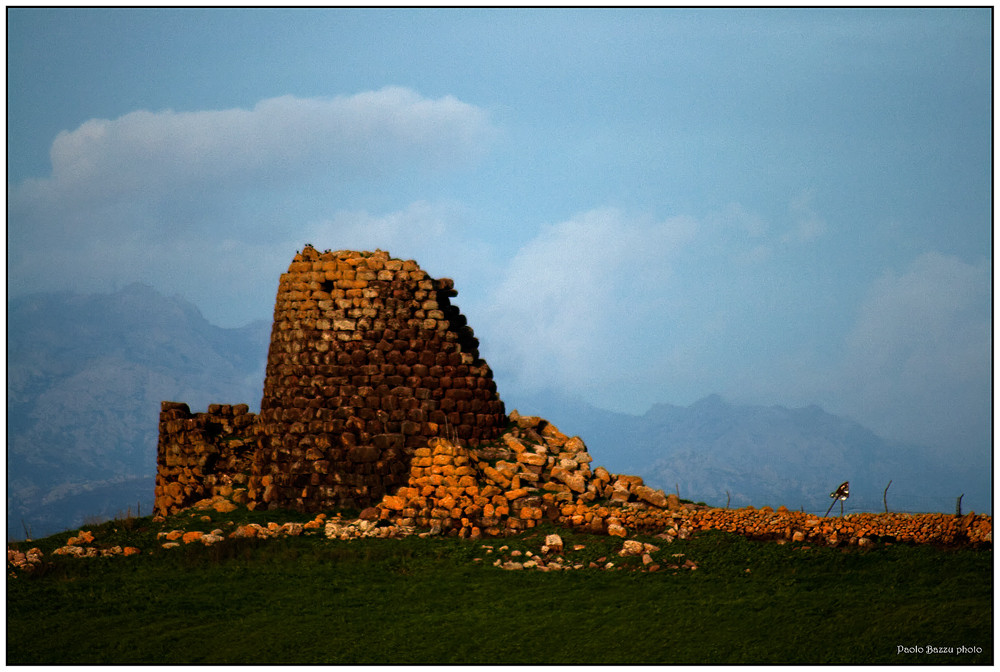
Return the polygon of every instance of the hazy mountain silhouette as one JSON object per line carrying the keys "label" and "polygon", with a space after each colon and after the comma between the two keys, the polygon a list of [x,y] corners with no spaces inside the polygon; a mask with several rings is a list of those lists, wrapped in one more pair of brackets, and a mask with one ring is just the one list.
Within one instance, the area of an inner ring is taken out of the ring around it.
{"label": "hazy mountain silhouette", "polygon": [[8,302],[7,413],[8,424],[7,467],[8,536],[24,537],[22,518],[36,536],[79,525],[85,517],[109,516],[137,508],[152,511],[159,406],[162,400],[186,401],[196,410],[204,410],[209,403],[248,403],[252,408],[259,405],[270,325],[262,321],[237,329],[224,329],[210,324],[194,306],[181,299],[164,297],[147,285],[134,284],[112,294],[80,295],[68,293],[29,295]]}
{"label": "hazy mountain silhouette", "polygon": [[[247,403],[255,411],[260,403],[271,323],[262,321],[232,330],[211,325],[194,306],[182,299],[165,297],[147,285],[135,284],[109,295],[43,294],[15,298],[8,303],[7,474],[8,538],[23,538],[26,525],[36,537],[81,525],[84,520],[152,509],[159,405],[162,400],[186,401],[194,411],[204,411],[210,403]],[[596,461],[614,472],[642,475],[650,485],[717,506],[765,505],[822,511],[830,505],[829,493],[843,480],[852,481],[847,510],[882,511],[882,491],[890,479],[889,510],[952,512],[958,495],[964,493],[963,510],[991,511],[990,466],[950,464],[927,449],[887,442],[862,426],[813,406],[801,409],[732,405],[714,394],[686,408],[659,403],[640,416],[605,411],[559,393],[526,395],[500,389],[508,409],[547,418],[565,432],[583,437]]]}
{"label": "hazy mountain silhouette", "polygon": [[818,406],[796,408],[731,404],[713,394],[687,407],[657,404],[640,416],[604,411],[554,392],[520,396],[507,406],[548,418],[564,432],[582,436],[595,460],[613,472],[641,475],[651,486],[678,493],[681,497],[719,506],[771,505],[824,513],[831,502],[829,495],[843,480],[851,482],[851,494],[844,511],[883,511],[883,490],[892,482],[885,496],[890,511],[954,511],[958,496],[963,494],[962,511],[991,512],[991,484],[988,457],[982,465],[954,464],[928,448],[887,441],[856,422],[825,412]]}

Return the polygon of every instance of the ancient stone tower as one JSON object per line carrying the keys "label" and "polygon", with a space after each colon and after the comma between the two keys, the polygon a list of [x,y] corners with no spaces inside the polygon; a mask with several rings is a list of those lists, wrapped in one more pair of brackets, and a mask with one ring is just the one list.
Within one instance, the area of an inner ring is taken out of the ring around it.
{"label": "ancient stone tower", "polygon": [[248,499],[274,507],[314,510],[346,505],[366,506],[406,484],[412,452],[436,435],[474,443],[499,436],[507,419],[488,365],[478,356],[478,341],[451,298],[457,294],[450,279],[432,279],[413,261],[394,260],[385,252],[323,252],[307,246],[295,258],[279,283],[260,414],[255,421],[257,444],[248,485]]}

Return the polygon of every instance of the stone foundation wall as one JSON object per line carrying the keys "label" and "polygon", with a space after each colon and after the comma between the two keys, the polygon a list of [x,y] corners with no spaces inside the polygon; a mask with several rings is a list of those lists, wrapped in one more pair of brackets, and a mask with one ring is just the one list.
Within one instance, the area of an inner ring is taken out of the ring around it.
{"label": "stone foundation wall", "polygon": [[245,486],[250,474],[252,458],[256,448],[255,425],[256,415],[250,412],[247,405],[210,405],[205,413],[191,413],[187,404],[166,401],[161,403],[154,508],[156,514],[167,515],[187,507],[200,500],[221,494],[239,503],[247,502]]}

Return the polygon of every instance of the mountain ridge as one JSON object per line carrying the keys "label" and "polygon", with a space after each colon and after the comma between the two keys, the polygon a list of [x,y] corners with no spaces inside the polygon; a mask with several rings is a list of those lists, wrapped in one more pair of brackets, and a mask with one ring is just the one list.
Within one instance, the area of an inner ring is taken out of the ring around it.
{"label": "mountain ridge", "polygon": [[[7,467],[8,538],[22,536],[27,525],[37,534],[80,526],[84,517],[111,517],[132,507],[152,511],[159,404],[165,400],[180,400],[199,410],[211,403],[247,403],[253,410],[260,402],[271,324],[263,319],[235,329],[213,326],[194,305],[179,297],[166,297],[148,285],[136,283],[109,294],[46,293],[17,297],[8,302]],[[641,416],[596,408],[561,392],[503,391],[507,409],[544,417],[568,434],[583,437],[596,461],[615,473],[639,474],[653,487],[718,506],[767,505],[823,511],[830,504],[829,493],[843,480],[851,480],[852,494],[846,510],[882,511],[882,491],[892,478],[887,497],[890,511],[953,511],[957,496],[965,492],[964,510],[986,511],[991,507],[989,473],[972,465],[951,465],[928,449],[888,442],[857,423],[831,414],[814,405],[797,409],[733,404],[714,393],[686,407],[656,402]]]}
{"label": "mountain ridge", "polygon": [[[43,293],[14,298],[8,303],[7,458],[8,536],[22,534],[27,523],[40,532],[78,525],[83,516],[112,516],[141,502],[152,511],[159,405],[162,400],[182,398],[197,406],[218,402],[259,404],[269,324],[261,320],[233,330],[211,325],[195,306],[177,297],[167,298],[149,286],[136,283],[110,294]],[[122,490],[120,504],[115,504],[112,489],[97,510],[80,510],[65,499],[87,491],[88,483],[117,483]],[[60,511],[59,499],[66,500],[65,511]]]}
{"label": "mountain ridge", "polygon": [[883,511],[886,502],[890,511],[954,511],[958,495],[964,495],[963,510],[990,510],[990,482],[974,465],[953,465],[929,448],[886,440],[853,420],[831,414],[814,404],[797,408],[732,404],[713,393],[686,407],[663,403],[653,404],[642,416],[598,411],[581,400],[570,400],[552,391],[523,396],[516,401],[536,409],[564,431],[583,436],[596,460],[615,472],[639,474],[652,486],[719,506],[769,505],[824,512],[830,503],[829,494],[843,481],[851,481],[851,498],[845,506],[846,511]]}

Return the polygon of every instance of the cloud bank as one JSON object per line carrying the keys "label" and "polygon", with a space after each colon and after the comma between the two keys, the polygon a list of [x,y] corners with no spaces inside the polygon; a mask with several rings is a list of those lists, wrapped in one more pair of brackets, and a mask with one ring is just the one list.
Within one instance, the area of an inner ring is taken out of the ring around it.
{"label": "cloud bank", "polygon": [[855,325],[847,340],[843,384],[847,396],[854,400],[852,414],[890,434],[916,442],[934,441],[960,451],[987,444],[990,433],[992,349],[991,344],[991,291],[990,270],[985,260],[973,265],[954,257],[933,252],[918,256],[903,272],[887,271],[873,283],[859,311]]}
{"label": "cloud bank", "polygon": [[816,209],[812,191],[789,195],[786,219],[772,221],[735,202],[702,216],[657,217],[613,208],[594,208],[537,228],[528,212],[512,236],[532,232],[504,256],[482,231],[487,215],[441,192],[379,208],[349,197],[370,191],[398,191],[427,173],[456,174],[482,156],[497,133],[484,110],[451,97],[429,99],[407,89],[389,88],[346,97],[309,99],[286,96],[262,101],[250,109],[130,113],[114,120],[92,120],[54,139],[51,175],[8,187],[8,279],[11,293],[58,290],[105,291],[136,279],[192,300],[217,324],[236,326],[249,315],[270,316],[278,276],[302,244],[388,250],[395,256],[417,259],[431,275],[454,277],[461,293],[457,301],[482,340],[481,351],[495,370],[502,392],[556,388],[611,409],[641,413],[654,402],[690,403],[714,391],[744,402],[798,405],[818,403],[895,438],[988,446],[990,411],[990,280],[988,264],[937,253],[916,254],[907,264],[863,277],[842,277],[851,264],[844,251],[824,247],[837,226]]}
{"label": "cloud bank", "polygon": [[447,165],[479,153],[492,133],[484,111],[449,96],[436,100],[427,99],[408,89],[393,87],[346,97],[322,98],[277,97],[261,101],[252,108],[182,112],[137,110],[114,120],[93,119],[56,137],[51,147],[52,176],[46,179],[28,181],[19,189],[23,198],[111,200],[176,196],[175,190],[206,182],[220,186],[254,183],[264,177],[279,181],[292,181],[311,171],[332,170],[344,177],[351,175],[377,176],[418,160],[422,167]]}
{"label": "cloud bank", "polygon": [[[257,290],[261,271],[274,277],[287,262],[287,244],[277,268],[271,248],[292,241],[301,248],[308,223],[327,219],[348,192],[347,183],[367,185],[449,172],[469,166],[487,151],[496,132],[484,110],[449,96],[431,100],[405,88],[392,87],[335,98],[278,97],[261,101],[252,108],[184,112],[139,110],[113,120],[91,119],[75,130],[59,133],[51,147],[52,172],[49,177],[27,180],[8,188],[8,277],[12,293],[57,290],[70,285],[81,291],[106,291],[118,284],[139,280],[198,299],[206,285],[237,289],[243,283]],[[196,279],[187,277],[194,266],[207,270]],[[255,251],[238,264],[233,253]]]}
{"label": "cloud bank", "polygon": [[[714,391],[739,401],[803,406],[818,402],[830,411],[848,415],[891,438],[944,447],[959,441],[979,448],[988,445],[990,410],[990,280],[987,262],[968,263],[956,257],[931,252],[919,256],[899,272],[887,270],[867,284],[861,303],[835,303],[822,295],[830,280],[821,272],[813,279],[802,265],[792,268],[790,259],[814,255],[804,248],[821,241],[826,226],[804,201],[794,201],[786,226],[773,226],[736,204],[705,218],[680,217],[657,221],[610,209],[588,211],[546,228],[522,247],[495,284],[485,325],[493,338],[486,348],[501,385],[535,392],[551,388],[575,394],[596,405],[641,414],[655,399],[687,404]],[[838,334],[828,330],[830,322],[849,325]]]}

